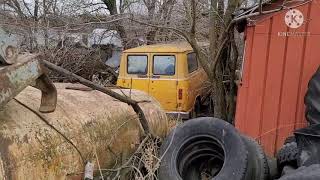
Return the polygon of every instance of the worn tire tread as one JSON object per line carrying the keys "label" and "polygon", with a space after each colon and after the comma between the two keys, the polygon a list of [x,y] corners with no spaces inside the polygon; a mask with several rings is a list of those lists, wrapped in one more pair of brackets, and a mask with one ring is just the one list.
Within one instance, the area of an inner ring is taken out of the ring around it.
{"label": "worn tire tread", "polygon": [[251,162],[253,166],[259,166],[257,167],[250,167],[252,168],[256,168],[260,169],[258,171],[259,180],[268,180],[269,178],[270,171],[269,170],[268,161],[266,156],[262,148],[254,139],[244,136],[243,135],[244,141],[246,141],[248,148],[252,148],[248,151],[252,154],[249,155],[251,160],[252,161],[257,160],[258,165],[253,162]]}
{"label": "worn tire tread", "polygon": [[294,167],[297,167],[297,161],[299,157],[299,151],[296,142],[292,142],[290,143],[286,143],[279,151],[277,155],[277,159],[278,165],[280,168],[281,170],[284,166],[289,165],[290,165]]}

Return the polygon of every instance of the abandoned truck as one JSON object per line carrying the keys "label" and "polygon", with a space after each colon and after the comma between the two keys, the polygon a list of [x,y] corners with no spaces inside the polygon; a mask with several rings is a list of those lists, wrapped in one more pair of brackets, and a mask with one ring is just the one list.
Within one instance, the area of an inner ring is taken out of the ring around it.
{"label": "abandoned truck", "polygon": [[[207,117],[190,120],[175,128],[167,138],[161,148],[162,162],[159,172],[160,180],[196,180],[205,179],[228,180],[261,180],[272,179],[283,174],[282,180],[320,179],[319,143],[320,101],[320,70],[316,71],[320,64],[320,21],[316,18],[320,17],[320,0],[302,1],[284,1],[280,0],[263,6],[263,11],[269,12],[259,15],[259,7],[256,6],[239,14],[235,19],[243,18],[243,22],[238,24],[239,30],[243,30],[245,34],[245,53],[241,72],[242,75],[238,89],[237,106],[235,121],[235,127],[221,120]],[[270,158],[277,155],[277,164]],[[291,174],[286,171],[288,168],[296,172]],[[307,144],[302,145],[301,136]],[[296,136],[288,139],[294,132]],[[297,129],[309,126],[308,129]],[[300,169],[294,170],[302,166],[307,166]],[[277,11],[267,11],[277,9]]]}
{"label": "abandoned truck", "polygon": [[200,114],[200,110],[202,102],[205,98],[205,88],[204,88],[207,78],[205,71],[201,67],[190,45],[185,43],[149,45],[130,49],[124,51],[122,55],[118,80],[117,85],[123,88],[128,88],[137,89],[145,92],[157,99],[161,105],[162,108],[170,115],[176,117],[180,116],[183,119],[188,119],[191,117],[195,117]]}

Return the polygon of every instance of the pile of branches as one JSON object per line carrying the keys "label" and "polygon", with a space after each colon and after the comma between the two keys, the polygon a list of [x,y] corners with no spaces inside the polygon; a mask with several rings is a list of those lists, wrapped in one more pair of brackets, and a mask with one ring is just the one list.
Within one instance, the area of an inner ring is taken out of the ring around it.
{"label": "pile of branches", "polygon": [[[69,71],[78,75],[88,80],[90,80],[96,83],[104,86],[109,85],[115,84],[117,79],[117,74],[114,69],[110,67],[105,64],[105,59],[101,58],[109,56],[104,54],[107,53],[99,48],[89,48],[75,44],[73,45],[65,46],[60,48],[46,49],[41,50],[42,54],[43,54],[42,58]],[[50,72],[49,76],[54,82],[73,83],[76,81],[55,72]]]}

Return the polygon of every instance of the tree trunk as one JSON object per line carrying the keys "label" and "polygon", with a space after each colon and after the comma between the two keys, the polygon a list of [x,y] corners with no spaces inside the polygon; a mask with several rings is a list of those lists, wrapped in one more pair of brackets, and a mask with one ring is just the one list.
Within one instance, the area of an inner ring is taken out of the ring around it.
{"label": "tree trunk", "polygon": [[[119,34],[120,37],[122,41],[122,45],[124,48],[125,49],[129,48],[130,46],[128,43],[127,33],[126,32],[124,27],[122,23],[122,21],[118,21],[120,22],[115,23],[115,29]],[[117,9],[116,0],[102,0],[103,2],[106,6],[110,13],[110,15],[115,15],[119,14]]]}
{"label": "tree trunk", "polygon": [[219,46],[220,46],[219,37],[223,29],[221,21],[220,22],[219,17],[223,17],[223,11],[220,9],[223,9],[223,3],[221,3],[221,0],[211,0],[210,21],[209,37],[210,43],[210,57],[211,65],[210,69],[212,70],[212,77],[208,77],[212,80],[213,92],[214,112],[214,116],[221,119],[226,119],[226,108],[225,95],[223,83],[223,76],[222,78],[223,73],[221,61],[220,62],[221,58],[216,58],[221,53],[217,51]]}
{"label": "tree trunk", "polygon": [[224,91],[223,77],[222,64],[220,63],[218,63],[216,67],[216,75],[212,84],[213,84],[213,88],[214,100],[213,98],[214,104],[214,117],[219,118],[225,120],[227,119],[226,107],[225,90]]}
{"label": "tree trunk", "polygon": [[229,36],[231,36],[231,51],[229,57],[230,55],[230,63],[229,61],[230,67],[230,87],[229,98],[228,121],[230,122],[234,122],[234,118],[236,109],[236,102],[235,98],[237,94],[237,89],[236,91],[237,85],[235,84],[236,78],[236,72],[238,57],[238,51],[235,40],[234,35],[234,33],[233,33]]}
{"label": "tree trunk", "polygon": [[[145,4],[147,8],[148,12],[148,19],[150,22],[148,23],[152,23],[154,20],[154,19],[156,4],[156,0],[151,0],[149,1],[144,1]],[[149,45],[154,43],[156,34],[157,34],[158,28],[154,28],[153,26],[149,32],[148,31],[146,36],[147,44]]]}
{"label": "tree trunk", "polygon": [[[175,0],[168,0],[162,3],[160,7],[159,6],[159,11],[157,14],[156,9],[156,5],[157,1],[155,0],[151,0],[149,1],[144,1],[145,4],[148,10],[148,18],[151,24],[154,22],[158,22],[157,24],[165,26],[169,26],[169,22],[171,18],[172,10],[172,9],[176,2]],[[148,32],[146,37],[147,41],[147,44],[152,44],[155,42],[157,33],[158,34],[164,34],[166,33],[165,29],[161,29],[154,27],[153,26],[149,32]]]}

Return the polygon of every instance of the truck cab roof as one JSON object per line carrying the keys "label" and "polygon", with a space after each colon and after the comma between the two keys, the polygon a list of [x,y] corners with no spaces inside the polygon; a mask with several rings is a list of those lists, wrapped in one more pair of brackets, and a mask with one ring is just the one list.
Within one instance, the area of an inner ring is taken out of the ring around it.
{"label": "truck cab roof", "polygon": [[165,44],[147,45],[138,47],[130,49],[124,51],[124,53],[177,53],[182,52],[193,51],[192,47],[186,42],[181,42],[177,43]]}

